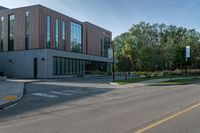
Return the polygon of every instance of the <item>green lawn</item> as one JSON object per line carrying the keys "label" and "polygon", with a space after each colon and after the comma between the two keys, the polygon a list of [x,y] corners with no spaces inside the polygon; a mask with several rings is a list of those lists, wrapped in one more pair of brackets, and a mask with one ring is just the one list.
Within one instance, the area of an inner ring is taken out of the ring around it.
{"label": "green lawn", "polygon": [[[115,83],[119,84],[119,85],[125,85],[125,84],[136,83],[138,82],[146,81],[146,80],[155,79],[156,77],[138,77],[138,78],[130,78],[126,80],[117,80],[117,81],[115,81]],[[157,78],[158,78],[158,77]]]}
{"label": "green lawn", "polygon": [[166,81],[153,84],[151,85],[156,86],[161,86],[164,85],[162,86],[169,85],[184,85],[193,83],[198,82],[200,82],[200,78],[198,77],[189,77],[187,78],[177,78],[170,80]]}
{"label": "green lawn", "polygon": [[[151,85],[157,85],[155,86],[162,85],[176,85],[189,84],[191,83],[200,81],[200,77],[179,77],[176,76],[172,77],[172,80],[169,79],[169,80],[153,84]],[[118,84],[120,85],[124,85],[127,84],[140,82],[149,80],[153,79],[157,79],[168,78],[170,77],[140,77],[136,78],[130,78],[126,80],[118,80],[114,82]]]}

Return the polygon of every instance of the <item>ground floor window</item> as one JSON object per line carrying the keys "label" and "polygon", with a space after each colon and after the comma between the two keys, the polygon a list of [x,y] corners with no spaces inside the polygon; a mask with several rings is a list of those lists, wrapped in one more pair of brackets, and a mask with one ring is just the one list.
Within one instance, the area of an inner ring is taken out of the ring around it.
{"label": "ground floor window", "polygon": [[53,57],[53,74],[56,75],[76,75],[83,74],[84,72],[85,61],[77,59],[73,59],[60,57]]}
{"label": "ground floor window", "polygon": [[86,61],[85,64],[85,73],[88,74],[93,74],[104,75],[108,74],[109,69],[108,68],[110,64],[108,63],[103,62],[91,61]]}
{"label": "ground floor window", "polygon": [[70,58],[58,57],[54,56],[53,59],[53,74],[56,75],[81,75],[85,73],[86,74],[91,74],[106,75],[110,73],[111,71],[110,67],[111,65],[110,63],[94,61],[85,60],[75,59]]}

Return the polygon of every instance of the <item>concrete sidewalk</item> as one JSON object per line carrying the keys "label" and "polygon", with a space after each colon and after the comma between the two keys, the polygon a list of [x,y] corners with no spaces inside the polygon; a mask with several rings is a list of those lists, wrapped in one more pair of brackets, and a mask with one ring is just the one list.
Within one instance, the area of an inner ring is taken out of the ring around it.
{"label": "concrete sidewalk", "polygon": [[23,97],[24,93],[24,83],[22,82],[6,81],[0,81],[0,109],[3,109],[14,104]]}

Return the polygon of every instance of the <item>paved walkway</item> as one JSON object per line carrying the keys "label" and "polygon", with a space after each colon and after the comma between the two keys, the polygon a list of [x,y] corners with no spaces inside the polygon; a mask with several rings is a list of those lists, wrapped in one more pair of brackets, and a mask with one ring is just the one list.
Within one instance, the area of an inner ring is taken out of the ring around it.
{"label": "paved walkway", "polygon": [[0,81],[0,109],[2,109],[13,104],[14,103],[18,100],[22,98],[24,89],[24,83],[20,82],[8,81]]}

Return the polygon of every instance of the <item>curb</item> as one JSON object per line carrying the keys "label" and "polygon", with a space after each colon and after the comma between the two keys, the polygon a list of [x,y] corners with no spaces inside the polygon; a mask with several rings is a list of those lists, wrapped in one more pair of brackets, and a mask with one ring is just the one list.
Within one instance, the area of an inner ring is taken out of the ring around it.
{"label": "curb", "polygon": [[0,106],[0,111],[3,110],[7,109],[12,106],[16,104],[21,100],[22,100],[25,94],[25,84],[24,82],[24,86],[22,91],[20,95],[16,100],[7,102],[1,105]]}

